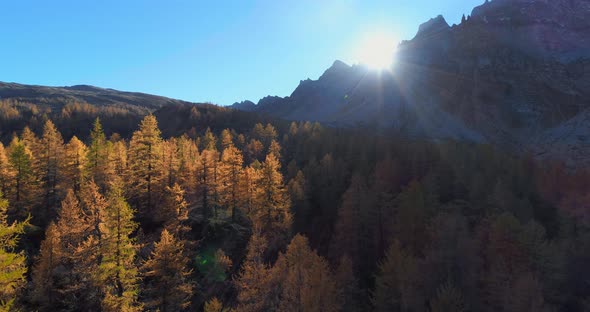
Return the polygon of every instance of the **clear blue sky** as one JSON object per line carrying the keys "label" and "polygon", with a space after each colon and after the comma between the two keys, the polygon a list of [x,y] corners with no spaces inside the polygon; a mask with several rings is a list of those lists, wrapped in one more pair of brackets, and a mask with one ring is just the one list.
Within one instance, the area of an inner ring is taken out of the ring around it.
{"label": "clear blue sky", "polygon": [[86,84],[123,90],[144,92],[197,102],[207,101],[223,105],[246,99],[256,101],[266,95],[288,96],[302,79],[317,79],[336,58],[349,63],[356,62],[353,52],[365,33],[372,31],[392,32],[400,40],[414,37],[419,24],[441,13],[450,24],[458,23],[463,13],[468,14],[474,6],[481,4],[483,0],[263,0],[256,1],[140,0],[63,1],[59,0],[44,1],[15,0],[0,2],[0,81],[56,86]]}

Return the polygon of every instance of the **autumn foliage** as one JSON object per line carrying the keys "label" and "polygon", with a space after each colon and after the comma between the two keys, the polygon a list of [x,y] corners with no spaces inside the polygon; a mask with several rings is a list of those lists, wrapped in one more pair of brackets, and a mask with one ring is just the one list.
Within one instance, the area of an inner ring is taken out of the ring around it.
{"label": "autumn foliage", "polygon": [[563,166],[514,157],[482,145],[467,145],[454,142],[423,142],[383,136],[361,130],[328,129],[313,123],[251,123],[248,128],[217,127],[230,115],[194,108],[186,118],[208,122],[197,127],[161,130],[155,115],[147,115],[132,133],[119,135],[104,127],[98,118],[89,127],[89,135],[62,136],[58,125],[47,119],[36,131],[26,127],[0,146],[0,305],[2,310],[75,311],[424,311],[583,311],[589,309],[590,243],[588,232],[588,176],[583,170],[571,171]]}

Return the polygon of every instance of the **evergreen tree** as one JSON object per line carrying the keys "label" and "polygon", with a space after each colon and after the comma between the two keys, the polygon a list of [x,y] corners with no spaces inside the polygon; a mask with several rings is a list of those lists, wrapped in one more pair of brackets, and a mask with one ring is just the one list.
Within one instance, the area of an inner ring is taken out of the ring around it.
{"label": "evergreen tree", "polygon": [[63,175],[61,171],[63,165],[62,163],[64,155],[64,143],[61,135],[51,121],[48,119],[44,126],[43,134],[39,144],[40,148],[38,152],[38,169],[40,176],[40,184],[43,194],[42,212],[37,214],[37,217],[45,222],[54,218],[55,213],[53,210],[60,197],[59,191]]}
{"label": "evergreen tree", "polygon": [[102,311],[140,311],[137,300],[138,292],[138,272],[134,264],[135,252],[134,242],[130,237],[137,228],[137,224],[133,220],[134,212],[124,199],[121,189],[117,186],[113,186],[108,197],[108,203],[101,217],[100,226],[100,234],[101,261],[99,266],[100,284],[104,297],[102,301]]}
{"label": "evergreen tree", "polygon": [[24,252],[17,252],[16,249],[20,237],[28,223],[28,219],[23,222],[18,222],[8,223],[7,216],[8,202],[0,192],[0,290],[0,311],[11,311],[20,292],[26,281],[25,276],[27,272],[26,260]]}
{"label": "evergreen tree", "polygon": [[[313,166],[309,175],[310,179],[310,201],[314,202],[317,206],[314,210],[314,221],[321,224],[331,224],[337,216],[338,204],[341,195],[346,189],[346,182],[348,178],[346,174],[346,168],[343,167],[341,162],[333,157],[331,153],[327,153],[322,158],[318,165]],[[312,230],[307,227],[306,231]]]}
{"label": "evergreen tree", "polygon": [[220,150],[224,150],[230,147],[231,146],[233,146],[233,142],[232,135],[229,129],[224,129],[221,133],[221,145]]}
{"label": "evergreen tree", "polygon": [[79,193],[86,176],[85,168],[88,168],[87,158],[86,156],[88,153],[86,145],[75,136],[74,135],[65,147],[64,172],[64,181],[65,189],[72,189],[77,194]]}
{"label": "evergreen tree", "polygon": [[267,238],[269,242],[269,246],[271,250],[278,248],[278,246],[285,242],[289,232],[291,224],[290,201],[288,194],[283,182],[283,178],[280,172],[280,164],[273,154],[268,154],[260,172],[260,178],[258,181],[259,195],[260,199],[252,217],[254,225],[260,227]]}
{"label": "evergreen tree", "polygon": [[216,145],[217,139],[209,127],[208,127],[201,141],[201,150],[216,150]]}
{"label": "evergreen tree", "polygon": [[38,307],[42,311],[50,311],[55,309],[60,306],[60,295],[59,291],[64,283],[64,276],[60,271],[63,267],[63,260],[64,252],[62,248],[62,242],[56,224],[52,222],[47,228],[45,234],[45,238],[41,244],[39,256],[33,268],[32,277],[33,288],[31,294],[31,299]]}
{"label": "evergreen tree", "polygon": [[420,309],[421,303],[417,295],[417,280],[416,276],[417,268],[416,260],[410,255],[402,249],[400,243],[395,241],[389,249],[384,259],[379,266],[379,272],[375,280],[375,290],[372,298],[375,311],[411,311],[415,309]]}
{"label": "evergreen tree", "polygon": [[35,181],[32,168],[33,158],[31,152],[22,141],[15,137],[14,136],[9,148],[9,160],[14,176],[13,186],[11,187],[12,191],[9,198],[15,211],[14,216],[22,218],[33,203],[35,194]]}
{"label": "evergreen tree", "polygon": [[111,142],[107,141],[99,118],[96,118],[90,136],[91,141],[87,153],[87,157],[86,166],[87,176],[95,182],[99,186],[100,190],[104,192],[108,189],[109,180],[113,175],[114,169],[110,160],[112,146]]}
{"label": "evergreen tree", "polygon": [[258,140],[252,139],[246,146],[244,152],[247,161],[245,161],[249,164],[253,163],[255,161],[260,160],[263,155],[264,149],[264,145]]}
{"label": "evergreen tree", "polygon": [[23,144],[31,151],[36,151],[40,150],[39,147],[40,144],[39,139],[35,134],[29,127],[30,126],[26,126],[21,134],[20,139]]}
{"label": "evergreen tree", "polygon": [[152,115],[148,115],[142,121],[140,125],[140,129],[134,133],[130,143],[129,154],[130,179],[129,184],[131,197],[140,209],[140,214],[147,218],[151,218],[154,214],[154,207],[157,202],[157,197],[162,191],[162,182],[163,177],[162,154],[161,155],[162,143],[161,134],[157,124],[156,118]]}
{"label": "evergreen tree", "polygon": [[382,257],[385,252],[387,247],[391,244],[390,238],[395,236],[395,232],[392,228],[391,224],[395,223],[395,196],[399,191],[401,187],[400,176],[400,170],[396,162],[389,157],[376,163],[374,171],[374,182],[372,191],[370,195],[373,199],[372,209],[368,216],[369,220],[367,222],[372,229],[376,252],[376,257]]}
{"label": "evergreen tree", "polygon": [[355,174],[352,178],[350,186],[342,197],[342,204],[338,212],[338,218],[334,230],[334,235],[330,246],[332,258],[337,259],[343,256],[348,255],[352,255],[353,263],[358,266],[360,263],[360,258],[366,255],[363,249],[369,240],[363,230],[366,225],[364,221],[361,217],[363,210],[367,210],[365,206],[367,201],[368,191],[366,183],[359,174]]}
{"label": "evergreen tree", "polygon": [[194,186],[195,178],[199,155],[198,149],[196,143],[185,135],[184,135],[177,139],[178,176],[178,182],[180,186],[190,194],[193,195],[195,187]]}
{"label": "evergreen tree", "polygon": [[338,295],[335,283],[326,261],[316,253],[310,249],[307,239],[303,236],[298,234],[293,239],[289,245],[285,254],[280,256],[273,270],[275,274],[282,276],[282,290],[280,298],[279,311],[339,311]]}
{"label": "evergreen tree", "polygon": [[272,140],[269,146],[268,150],[268,154],[270,154],[274,155],[275,158],[279,160],[281,159],[281,147],[277,141],[276,140]]}
{"label": "evergreen tree", "polygon": [[264,140],[265,136],[265,131],[264,127],[261,123],[257,123],[253,128],[250,133],[250,136],[254,139],[261,141]]}
{"label": "evergreen tree", "polygon": [[123,178],[128,176],[127,168],[128,170],[128,158],[127,160],[128,155],[127,146],[124,141],[120,140],[112,143],[112,164],[114,172],[114,177]]}
{"label": "evergreen tree", "polygon": [[351,260],[348,256],[341,257],[334,275],[334,279],[338,293],[338,301],[341,305],[341,311],[346,312],[351,312],[364,311],[361,301],[362,297],[360,286],[353,270],[353,264]]}
{"label": "evergreen tree", "polygon": [[160,214],[159,221],[164,223],[164,227],[169,233],[182,240],[187,239],[191,229],[188,224],[189,214],[188,206],[185,200],[185,191],[177,184],[175,184],[171,187],[167,187],[165,191],[163,202],[160,209]]}
{"label": "evergreen tree", "polygon": [[[489,223],[483,225],[481,230],[482,240],[485,239],[486,244],[483,247],[483,254],[486,262],[487,270],[480,273],[484,282],[484,287],[482,296],[488,310],[506,310],[511,303],[507,298],[515,294],[515,285],[519,277],[528,275],[528,257],[525,249],[521,247],[518,237],[521,230],[521,224],[512,214],[506,213],[492,217]],[[538,282],[529,280],[532,286]]]}
{"label": "evergreen tree", "polygon": [[292,201],[293,220],[293,227],[295,231],[303,229],[310,218],[310,215],[307,190],[305,178],[303,172],[300,170],[298,170],[294,177],[288,182],[287,187],[289,195]]}
{"label": "evergreen tree", "polygon": [[429,190],[420,182],[414,181],[398,196],[399,205],[395,218],[396,222],[397,234],[402,245],[410,248],[411,252],[416,253],[420,253],[427,239],[426,235],[426,225],[436,208],[438,203],[436,198],[433,193]]}
{"label": "evergreen tree", "polygon": [[105,210],[108,205],[106,198],[101,193],[97,184],[92,181],[85,184],[80,197],[80,201],[82,205],[84,212],[86,218],[87,218],[91,234],[95,236],[100,240],[101,236],[100,224],[104,216]]}
{"label": "evergreen tree", "polygon": [[[101,229],[101,224],[106,215],[106,213],[109,203],[99,191],[99,186],[91,181],[84,185],[81,194],[81,199],[85,229],[82,238],[82,242],[76,246],[73,252],[73,273],[80,280],[74,289],[74,305],[81,307],[86,307],[92,309],[99,309],[103,304],[102,300],[103,296],[101,273],[100,266],[103,256],[104,249],[102,246],[104,242],[103,237],[104,232]],[[74,211],[78,211],[75,205],[76,201],[72,201]],[[77,213],[73,213],[75,218]]]}
{"label": "evergreen tree", "polygon": [[214,149],[204,149],[200,156],[200,163],[197,169],[197,180],[198,178],[197,190],[202,212],[205,216],[212,216],[217,217],[219,201],[220,180],[219,159],[219,153]]}
{"label": "evergreen tree", "polygon": [[10,186],[14,178],[15,174],[9,160],[7,152],[3,144],[0,141],[0,190],[3,194],[7,194]]}
{"label": "evergreen tree", "polygon": [[269,123],[265,126],[261,140],[266,147],[270,147],[272,141],[276,141],[278,137],[278,134],[274,126]]}
{"label": "evergreen tree", "polygon": [[482,297],[480,283],[482,277],[481,272],[482,261],[476,238],[470,231],[468,220],[460,214],[443,212],[435,217],[428,226],[428,244],[424,251],[424,257],[420,264],[420,271],[423,276],[422,287],[426,297],[430,297],[430,302],[436,298],[442,287],[447,287],[450,294],[446,294],[444,298],[455,292],[450,289],[455,289],[461,296],[465,307],[469,306],[469,310],[482,310]]}
{"label": "evergreen tree", "polygon": [[178,153],[178,144],[176,139],[172,138],[172,139],[162,142],[162,148],[163,176],[164,182],[167,187],[171,187],[177,182],[178,178],[178,168],[179,164]]}
{"label": "evergreen tree", "polygon": [[143,268],[145,279],[144,295],[146,308],[153,310],[158,310],[163,312],[178,311],[185,311],[190,305],[190,300],[193,294],[193,286],[189,279],[190,271],[186,269],[190,260],[184,256],[182,242],[178,241],[174,236],[164,229],[162,232],[160,241],[155,244],[151,257],[144,263]]}
{"label": "evergreen tree", "polygon": [[267,244],[266,239],[255,229],[249,241],[247,249],[246,258],[241,268],[238,278],[233,281],[238,292],[238,311],[252,312],[257,311],[266,311],[270,310],[276,302],[274,302],[272,296],[273,284],[272,276],[268,267],[264,262],[264,255]]}
{"label": "evergreen tree", "polygon": [[260,177],[260,171],[256,169],[251,166],[247,166],[249,167],[244,168],[241,175],[239,179],[240,183],[239,186],[240,202],[239,204],[248,216],[252,217],[256,208],[259,207],[259,201],[260,199],[258,186]]}
{"label": "evergreen tree", "polygon": [[246,139],[244,135],[239,133],[236,139],[236,147],[237,147],[241,150],[243,150],[246,144]]}
{"label": "evergreen tree", "polygon": [[41,310],[50,311],[57,308],[64,310],[76,310],[88,302],[83,300],[87,298],[85,292],[88,287],[88,281],[92,272],[83,270],[82,265],[86,259],[78,256],[81,247],[90,234],[91,226],[87,217],[71,188],[67,193],[61,204],[57,223],[50,225],[46,231],[46,237],[42,244],[40,254],[33,272],[33,291],[32,298]]}
{"label": "evergreen tree", "polygon": [[240,190],[239,186],[242,169],[243,159],[241,152],[231,144],[223,152],[221,162],[221,199],[223,206],[227,207],[231,212],[232,221],[235,221],[237,216],[237,212],[240,200]]}
{"label": "evergreen tree", "polygon": [[57,222],[56,224],[57,232],[65,248],[64,253],[68,255],[72,254],[74,248],[82,243],[82,242],[92,229],[91,227],[90,218],[84,210],[74,192],[71,189],[66,192],[66,197],[62,200]]}

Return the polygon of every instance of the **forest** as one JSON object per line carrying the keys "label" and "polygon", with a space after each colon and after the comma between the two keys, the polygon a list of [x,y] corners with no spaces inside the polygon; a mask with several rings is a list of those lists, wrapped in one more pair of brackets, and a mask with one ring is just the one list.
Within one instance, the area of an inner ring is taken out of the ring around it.
{"label": "forest", "polygon": [[537,161],[533,157],[512,155],[491,146],[450,141],[439,142],[411,140],[398,135],[357,129],[336,129],[309,122],[266,122],[225,109],[177,107],[136,118],[112,117],[126,113],[100,113],[94,108],[70,105],[58,113],[24,118],[4,105],[0,149],[0,311],[306,311],[586,311],[590,309],[590,238],[588,214],[590,174],[582,170],[572,171],[559,162]]}

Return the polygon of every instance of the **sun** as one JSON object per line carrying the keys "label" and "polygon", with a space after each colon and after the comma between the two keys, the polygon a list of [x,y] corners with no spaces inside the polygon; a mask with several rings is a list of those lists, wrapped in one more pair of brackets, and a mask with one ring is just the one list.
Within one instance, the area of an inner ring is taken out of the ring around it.
{"label": "sun", "polygon": [[393,61],[396,44],[396,39],[394,35],[390,33],[382,31],[372,31],[374,32],[369,32],[363,35],[356,48],[356,61],[367,66],[372,69],[377,70],[387,69],[391,67]]}

